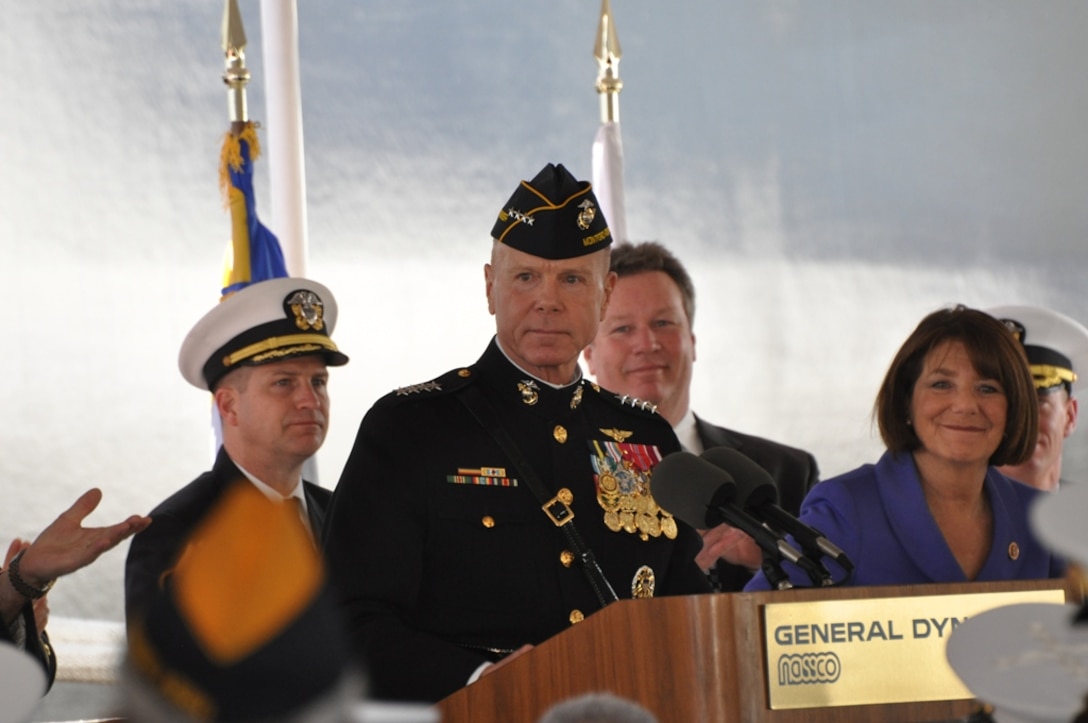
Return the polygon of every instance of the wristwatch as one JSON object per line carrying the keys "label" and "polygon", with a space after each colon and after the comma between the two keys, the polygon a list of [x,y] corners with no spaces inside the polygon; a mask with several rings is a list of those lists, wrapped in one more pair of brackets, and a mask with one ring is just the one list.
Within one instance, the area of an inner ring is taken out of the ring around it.
{"label": "wristwatch", "polygon": [[39,588],[34,587],[27,583],[22,577],[19,572],[19,564],[21,559],[26,551],[25,548],[15,555],[7,569],[9,579],[14,589],[21,595],[30,600],[35,600],[40,598],[46,594],[52,587],[55,583],[55,579],[47,582],[43,587]]}

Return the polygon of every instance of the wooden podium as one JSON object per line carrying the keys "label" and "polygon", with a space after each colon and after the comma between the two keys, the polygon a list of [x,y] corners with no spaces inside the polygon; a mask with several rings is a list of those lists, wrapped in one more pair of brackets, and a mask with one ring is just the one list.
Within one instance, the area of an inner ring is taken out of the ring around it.
{"label": "wooden podium", "polygon": [[755,593],[716,594],[618,601],[437,704],[444,723],[531,723],[556,702],[588,692],[607,691],[642,704],[664,723],[820,723],[826,721],[945,721],[965,718],[976,706],[967,700],[776,710],[768,708],[763,635],[763,608],[767,603],[800,602],[1066,589],[1063,579],[1014,582],[808,589]]}

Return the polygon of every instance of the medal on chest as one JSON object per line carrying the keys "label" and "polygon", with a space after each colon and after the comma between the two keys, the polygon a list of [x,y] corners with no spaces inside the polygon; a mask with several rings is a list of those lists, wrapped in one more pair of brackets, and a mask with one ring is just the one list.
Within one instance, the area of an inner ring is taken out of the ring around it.
{"label": "medal on chest", "polygon": [[677,532],[676,522],[672,515],[660,507],[653,498],[651,490],[652,467],[662,459],[657,446],[603,441],[590,441],[591,459],[594,468],[597,500],[604,513],[604,523],[611,531],[638,534],[643,541],[663,535],[669,539],[675,539]]}

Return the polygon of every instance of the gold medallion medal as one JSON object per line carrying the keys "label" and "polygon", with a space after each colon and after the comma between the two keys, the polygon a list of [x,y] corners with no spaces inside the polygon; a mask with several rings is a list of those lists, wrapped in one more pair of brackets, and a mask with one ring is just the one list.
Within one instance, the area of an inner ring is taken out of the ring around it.
{"label": "gold medallion medal", "polygon": [[665,537],[669,539],[675,539],[678,533],[678,529],[674,517],[670,514],[665,512],[661,520],[661,530]]}

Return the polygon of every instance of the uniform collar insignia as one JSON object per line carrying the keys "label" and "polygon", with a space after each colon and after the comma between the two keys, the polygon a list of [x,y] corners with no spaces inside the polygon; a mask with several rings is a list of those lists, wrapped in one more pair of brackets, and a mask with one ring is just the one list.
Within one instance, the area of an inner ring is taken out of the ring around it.
{"label": "uniform collar insignia", "polygon": [[539,399],[539,387],[534,380],[529,379],[518,382],[518,389],[522,396],[522,402],[527,405],[531,406],[536,404]]}

